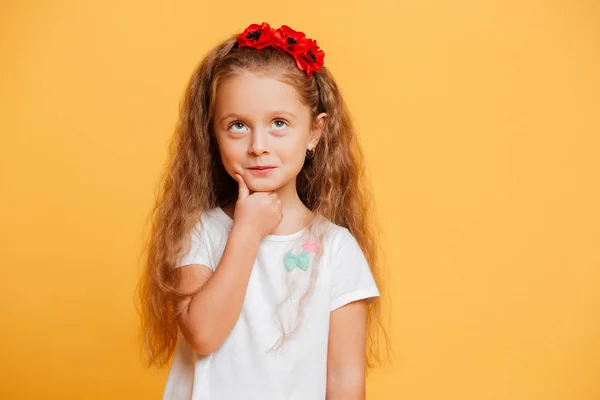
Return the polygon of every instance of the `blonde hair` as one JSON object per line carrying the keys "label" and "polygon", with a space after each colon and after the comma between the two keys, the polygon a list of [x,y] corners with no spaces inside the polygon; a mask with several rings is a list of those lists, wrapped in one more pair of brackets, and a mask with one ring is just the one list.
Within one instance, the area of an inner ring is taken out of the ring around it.
{"label": "blonde hair", "polygon": [[[154,207],[148,217],[150,225],[143,249],[143,271],[138,285],[141,349],[148,358],[148,366],[164,367],[168,365],[176,347],[178,328],[172,298],[186,295],[177,290],[173,270],[179,262],[187,237],[202,213],[235,200],[237,196],[237,182],[231,178],[219,162],[218,151],[211,124],[218,85],[227,78],[247,71],[276,78],[293,86],[310,109],[314,117],[321,112],[327,112],[328,116],[323,135],[315,150],[314,158],[307,159],[297,178],[297,191],[304,204],[315,213],[336,224],[347,228],[357,240],[368,262],[381,294],[385,294],[375,229],[370,185],[364,174],[364,160],[348,111],[336,82],[325,66],[311,77],[299,70],[291,57],[269,47],[259,50],[236,47],[237,34],[219,44],[207,54],[192,75],[180,105],[180,115],[169,150],[169,161],[165,168]],[[372,368],[380,363],[387,339],[381,313],[381,301],[376,301],[368,307],[367,367]]]}

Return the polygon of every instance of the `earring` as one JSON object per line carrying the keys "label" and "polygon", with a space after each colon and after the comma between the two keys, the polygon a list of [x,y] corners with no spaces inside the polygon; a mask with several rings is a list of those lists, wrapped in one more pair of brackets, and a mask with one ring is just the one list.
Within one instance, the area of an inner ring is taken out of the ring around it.
{"label": "earring", "polygon": [[306,157],[310,159],[312,159],[313,158],[315,153],[314,149],[308,149],[306,153]]}
{"label": "earring", "polygon": [[223,165],[222,160],[220,155],[218,155],[218,160],[219,164]]}

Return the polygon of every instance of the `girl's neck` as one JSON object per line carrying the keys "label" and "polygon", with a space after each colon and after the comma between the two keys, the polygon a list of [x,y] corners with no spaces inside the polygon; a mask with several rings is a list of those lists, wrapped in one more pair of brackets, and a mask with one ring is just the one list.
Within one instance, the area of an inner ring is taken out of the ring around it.
{"label": "girl's neck", "polygon": [[[287,235],[292,234],[308,226],[312,221],[315,215],[310,209],[308,209],[300,199],[296,191],[294,196],[284,196],[283,193],[278,193],[282,202],[283,214],[283,219],[271,234],[276,235]],[[234,217],[236,201],[233,201],[222,207],[224,212],[233,219]]]}

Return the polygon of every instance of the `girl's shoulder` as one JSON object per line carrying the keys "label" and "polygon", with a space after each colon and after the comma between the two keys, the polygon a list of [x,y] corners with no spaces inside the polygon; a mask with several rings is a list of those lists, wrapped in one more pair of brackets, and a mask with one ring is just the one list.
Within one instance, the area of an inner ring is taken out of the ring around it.
{"label": "girl's shoulder", "polygon": [[206,240],[213,240],[228,234],[234,221],[218,206],[216,207],[201,211],[201,212],[193,228],[193,234],[201,236]]}
{"label": "girl's shoulder", "polygon": [[198,222],[198,224],[206,224],[212,227],[216,227],[220,226],[227,227],[233,224],[233,220],[225,213],[221,207],[217,206],[218,207],[210,208],[201,212]]}
{"label": "girl's shoulder", "polygon": [[[200,233],[201,232],[206,235],[206,239],[211,240],[227,237],[233,224],[233,219],[222,210],[219,206],[213,208],[202,211],[198,220],[194,228],[195,232]],[[324,247],[329,251],[334,251],[337,249],[349,246],[353,246],[357,244],[356,239],[349,229],[343,226],[339,225],[319,214],[320,220],[316,231],[320,231]]]}
{"label": "girl's shoulder", "polygon": [[357,245],[357,241],[355,237],[348,228],[337,224],[328,219],[322,217],[325,221],[325,228],[326,232],[323,239],[323,243],[326,249],[332,251],[349,246]]}

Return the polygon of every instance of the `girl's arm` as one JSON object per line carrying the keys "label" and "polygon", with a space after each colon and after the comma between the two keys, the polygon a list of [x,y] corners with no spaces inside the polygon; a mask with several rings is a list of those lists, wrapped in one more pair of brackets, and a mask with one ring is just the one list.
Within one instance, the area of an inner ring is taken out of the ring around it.
{"label": "girl's arm", "polygon": [[179,328],[190,347],[197,353],[207,355],[217,350],[227,338],[239,317],[247,290],[250,276],[262,239],[279,225],[283,217],[281,202],[275,192],[255,192],[251,194],[241,174],[236,174],[235,178],[239,185],[238,198],[235,208],[234,222],[222,256],[214,272],[207,266],[194,264],[177,268],[179,290],[189,293],[194,292],[198,287],[202,289],[191,298],[175,301],[175,309],[181,312],[178,317]]}
{"label": "girl's arm", "polygon": [[365,300],[361,300],[350,303],[331,312],[330,319],[330,325],[327,366],[327,379],[326,400],[364,400],[366,395],[365,386],[366,338],[367,304]]}
{"label": "girl's arm", "polygon": [[190,265],[177,268],[179,289],[189,293],[201,286],[200,291],[191,298],[177,301],[175,307],[177,311],[182,310],[177,322],[184,337],[192,349],[197,353],[207,355],[212,353],[218,349],[226,339],[239,317],[247,289],[250,275],[259,248],[260,240],[250,231],[239,229],[234,225],[218,266],[214,272],[209,267],[197,264]]}

